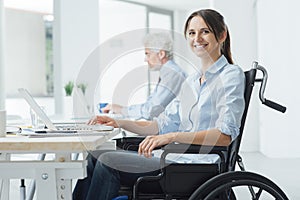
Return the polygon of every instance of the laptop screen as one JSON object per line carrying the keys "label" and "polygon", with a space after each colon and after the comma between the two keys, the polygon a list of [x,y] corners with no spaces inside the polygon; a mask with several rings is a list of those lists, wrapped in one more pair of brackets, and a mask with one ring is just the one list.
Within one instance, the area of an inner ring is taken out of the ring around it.
{"label": "laptop screen", "polygon": [[45,124],[48,128],[53,130],[57,130],[57,129],[51,121],[46,114],[40,107],[31,95],[27,90],[23,88],[19,88],[18,90],[21,95],[27,102],[32,110],[34,110],[39,117]]}

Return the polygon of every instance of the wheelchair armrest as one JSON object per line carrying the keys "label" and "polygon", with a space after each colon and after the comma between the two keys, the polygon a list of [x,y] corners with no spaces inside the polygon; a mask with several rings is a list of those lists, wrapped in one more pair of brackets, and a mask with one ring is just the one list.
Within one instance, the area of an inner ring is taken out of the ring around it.
{"label": "wheelchair armrest", "polygon": [[138,136],[134,137],[125,137],[113,139],[116,141],[116,146],[122,149],[127,150],[137,151],[139,146],[139,143],[143,141],[146,138],[143,136]]}
{"label": "wheelchair armrest", "polygon": [[221,164],[224,164],[225,162],[225,157],[224,152],[228,151],[229,146],[214,146],[204,145],[184,144],[175,143],[171,143],[163,147],[164,151],[161,156],[161,162],[164,163],[165,163],[166,158],[167,154],[174,153],[180,153],[185,154],[183,153],[190,154],[215,154],[219,155],[221,160]]}
{"label": "wheelchair armrest", "polygon": [[[134,151],[138,151],[139,145],[145,138],[145,136],[138,136],[134,137],[126,137],[113,139],[116,140],[116,146],[122,149],[127,150]],[[163,148],[160,146],[155,148],[153,149],[155,150]]]}
{"label": "wheelchair armrest", "polygon": [[228,146],[216,146],[200,145],[188,144],[174,143],[170,143],[163,148],[166,153],[166,154],[171,153],[180,153],[199,154],[218,154],[219,152],[228,151]]}
{"label": "wheelchair armrest", "polygon": [[125,143],[138,144],[144,140],[146,138],[143,136],[138,136],[134,137],[125,137],[113,139],[120,143]]}

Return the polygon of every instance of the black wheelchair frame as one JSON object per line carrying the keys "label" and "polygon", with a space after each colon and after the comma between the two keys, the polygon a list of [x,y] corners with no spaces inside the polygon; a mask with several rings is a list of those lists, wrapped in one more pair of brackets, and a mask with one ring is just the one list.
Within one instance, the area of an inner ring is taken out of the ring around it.
{"label": "black wheelchair frame", "polygon": [[[262,104],[283,113],[286,111],[286,107],[265,98],[264,94],[268,77],[267,70],[256,62],[253,62],[252,68],[245,72],[246,84],[244,96],[245,100],[245,107],[241,123],[240,132],[238,138],[233,141],[228,147],[220,146],[189,145],[185,144],[170,144],[163,147],[164,151],[161,157],[161,173],[156,176],[147,176],[138,178],[133,188],[124,187],[120,190],[121,194],[126,194],[133,199],[188,199],[192,200],[205,199],[237,199],[236,192],[236,188],[244,186],[248,189],[252,199],[257,200],[265,197],[261,194],[267,194],[276,199],[280,199],[284,200],[288,199],[285,193],[273,182],[264,176],[251,172],[246,171],[241,158],[238,154],[245,123],[252,93],[255,83],[260,83],[259,98]],[[216,164],[192,164],[166,163],[166,156],[171,153],[208,154],[216,154],[220,156],[220,162]],[[117,147],[128,150],[138,150],[138,144],[144,139],[140,137],[124,137],[117,140]],[[256,78],[257,70],[262,72],[262,78]],[[237,162],[242,171],[234,171]]]}

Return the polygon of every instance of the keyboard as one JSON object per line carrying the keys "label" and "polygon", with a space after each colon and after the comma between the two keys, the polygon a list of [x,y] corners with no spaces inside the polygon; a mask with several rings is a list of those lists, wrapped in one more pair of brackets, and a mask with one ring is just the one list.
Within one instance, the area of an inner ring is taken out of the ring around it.
{"label": "keyboard", "polygon": [[56,125],[57,131],[110,131],[114,129],[114,127],[110,126],[102,125],[96,124],[98,125],[88,125],[84,124],[76,125],[72,124],[74,125]]}
{"label": "keyboard", "polygon": [[100,131],[99,129],[93,130],[89,129],[81,130],[76,129],[72,130],[69,129],[65,130],[59,130],[41,129],[33,129],[25,128],[27,129],[22,129],[21,133],[18,133],[18,135],[20,135],[32,137],[48,137],[55,136],[53,137],[61,136],[65,137],[66,136],[96,136],[103,135],[103,136],[107,135],[113,131],[115,129],[105,130],[101,129]]}

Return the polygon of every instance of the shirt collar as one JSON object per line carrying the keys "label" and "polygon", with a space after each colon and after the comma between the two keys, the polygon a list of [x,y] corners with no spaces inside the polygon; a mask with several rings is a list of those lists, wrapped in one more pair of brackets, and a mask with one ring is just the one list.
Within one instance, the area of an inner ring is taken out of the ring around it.
{"label": "shirt collar", "polygon": [[173,70],[174,62],[173,60],[169,60],[164,64],[162,65],[160,70],[158,71],[160,71],[160,75],[163,75],[168,73],[171,67]]}
{"label": "shirt collar", "polygon": [[[211,65],[205,73],[205,77],[207,81],[209,79],[212,77],[227,65],[229,64],[225,56],[224,55],[220,55],[222,56],[212,65]],[[197,71],[193,78],[193,80],[198,82],[200,78],[203,74],[204,73],[200,70],[198,71]]]}
{"label": "shirt collar", "polygon": [[221,55],[221,56],[213,65],[209,67],[207,71],[205,73],[205,78],[208,79],[209,79],[221,70],[227,65],[229,64],[227,60],[224,55]]}

